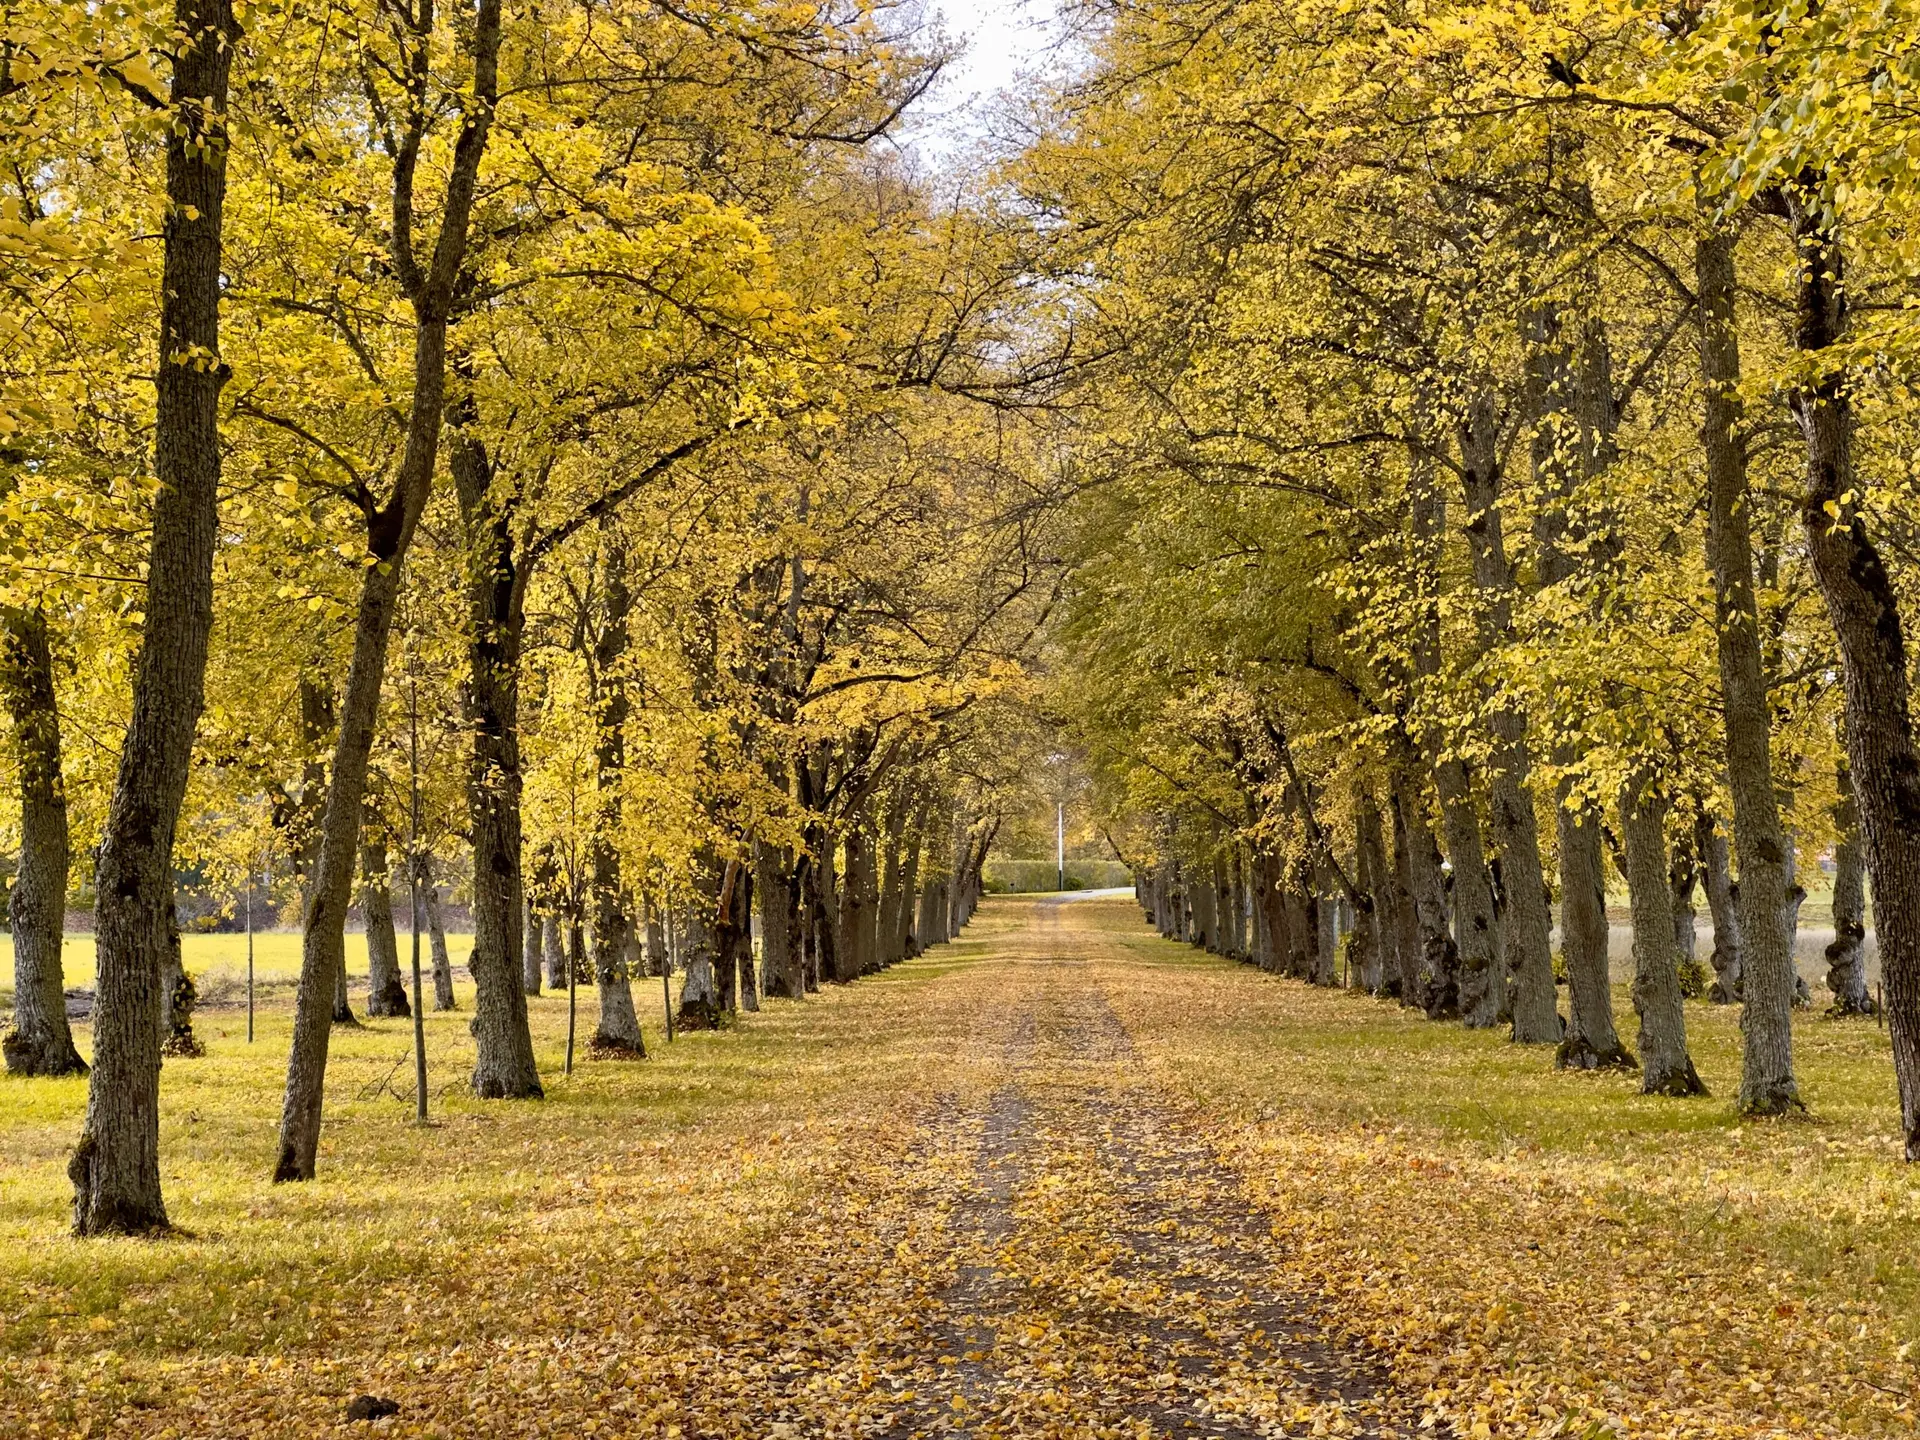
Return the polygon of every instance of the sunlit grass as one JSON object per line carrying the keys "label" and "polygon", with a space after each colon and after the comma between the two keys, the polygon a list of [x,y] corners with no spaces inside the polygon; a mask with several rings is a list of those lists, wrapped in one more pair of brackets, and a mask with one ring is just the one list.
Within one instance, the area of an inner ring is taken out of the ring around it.
{"label": "sunlit grass", "polygon": [[[184,934],[181,939],[183,964],[204,990],[220,996],[244,992],[248,939],[244,933]],[[258,986],[285,985],[297,980],[301,965],[301,937],[297,932],[259,932],[253,937],[255,978]],[[93,986],[95,975],[95,942],[92,934],[70,934],[64,938],[62,950],[63,983],[69,988]],[[13,975],[12,937],[0,935],[0,1007],[11,1006]],[[366,976],[367,950],[364,934],[350,933],[345,937],[349,976]],[[473,944],[471,934],[448,934],[449,960],[456,966],[464,964]],[[403,928],[398,935],[403,967],[410,953],[410,935]],[[428,946],[424,933],[421,941],[423,968],[428,962]]]}

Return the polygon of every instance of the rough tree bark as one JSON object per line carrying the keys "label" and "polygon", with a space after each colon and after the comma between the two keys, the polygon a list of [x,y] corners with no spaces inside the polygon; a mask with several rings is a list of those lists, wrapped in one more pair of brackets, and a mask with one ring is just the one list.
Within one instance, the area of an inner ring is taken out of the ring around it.
{"label": "rough tree bark", "polygon": [[1459,1007],[1459,964],[1455,942],[1448,927],[1448,909],[1440,852],[1427,820],[1422,797],[1409,769],[1404,769],[1395,784],[1392,799],[1398,846],[1406,851],[1409,890],[1413,900],[1418,937],[1419,971],[1406,996],[1434,1020],[1456,1018]]}
{"label": "rough tree bark", "polygon": [[[1810,560],[1838,642],[1844,683],[1847,756],[1871,882],[1883,988],[1908,1160],[1920,1159],[1920,757],[1913,736],[1904,627],[1894,586],[1859,508],[1851,452],[1852,408],[1844,375],[1827,366],[1790,398],[1807,445],[1807,479],[1801,514]],[[1819,202],[1809,197],[1793,206],[1800,267],[1797,346],[1817,364],[1842,337],[1844,306],[1842,263],[1838,238],[1821,228]],[[1748,990],[1756,983],[1749,959]]]}
{"label": "rough tree bark", "polygon": [[1650,777],[1642,774],[1623,787],[1619,807],[1631,909],[1635,970],[1631,996],[1640,1021],[1638,1040],[1643,1071],[1642,1093],[1680,1097],[1706,1093],[1688,1053],[1673,939],[1665,834],[1666,801],[1657,794]]}
{"label": "rough tree bark", "polygon": [[225,122],[231,61],[238,32],[230,0],[174,0],[175,50],[165,146],[166,183],[153,467],[160,488],[153,511],[142,636],[133,669],[132,708],[95,863],[97,984],[88,1100],[83,1130],[67,1171],[74,1187],[73,1224],[77,1234],[150,1233],[169,1227],[160,1185],[158,1119],[160,976],[174,902],[171,854],[204,695],[221,465],[218,401],[229,368],[220,360],[219,317],[227,146]]}
{"label": "rough tree bark", "polygon": [[[1468,952],[1463,942],[1463,1019],[1471,1026],[1491,1025],[1511,1016],[1516,1043],[1556,1044],[1561,1038],[1550,952],[1551,919],[1540,856],[1539,827],[1529,781],[1531,766],[1526,717],[1510,698],[1495,694],[1489,719],[1496,743],[1487,768],[1489,826],[1504,882],[1505,912],[1496,945],[1502,962],[1491,967],[1485,989],[1473,984]],[[1504,480],[1498,460],[1497,425],[1489,407],[1476,405],[1462,431],[1461,450],[1466,508],[1465,529],[1482,606],[1481,648],[1488,652],[1506,643],[1510,631],[1515,583],[1499,506]],[[1455,828],[1449,823],[1449,851]]]}
{"label": "rough tree bark", "polygon": [[0,688],[13,726],[20,782],[20,860],[8,904],[16,982],[12,1025],[0,1043],[6,1070],[19,1075],[54,1076],[85,1073],[87,1068],[74,1044],[66,1012],[61,954],[70,863],[70,833],[63,777],[60,725],[46,618],[42,611],[0,606]]}
{"label": "rough tree bark", "polygon": [[1780,925],[1787,888],[1785,839],[1780,825],[1770,752],[1770,718],[1755,597],[1743,407],[1738,394],[1741,368],[1735,308],[1734,235],[1712,228],[1697,238],[1695,251],[1696,305],[1704,399],[1701,435],[1708,487],[1708,558],[1715,591],[1717,643],[1725,723],[1728,781],[1733,803],[1733,841],[1740,863],[1738,906],[1741,948],[1738,984],[1742,1000],[1743,1072],[1738,1104],[1743,1113],[1777,1114],[1799,1104],[1792,1062],[1791,1021],[1794,987],[1790,940]]}
{"label": "rough tree bark", "polygon": [[1620,1039],[1613,1015],[1609,947],[1609,926],[1606,914],[1604,856],[1600,818],[1590,807],[1569,799],[1558,807],[1562,883],[1561,898],[1562,944],[1570,997],[1568,1027],[1555,1056],[1559,1067],[1588,1070],[1608,1068],[1633,1069],[1638,1063]]}

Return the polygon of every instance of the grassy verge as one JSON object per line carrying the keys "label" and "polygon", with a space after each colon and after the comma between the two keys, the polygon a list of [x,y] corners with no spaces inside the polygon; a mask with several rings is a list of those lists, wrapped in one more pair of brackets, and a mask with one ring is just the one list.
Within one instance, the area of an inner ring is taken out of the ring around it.
{"label": "grassy verge", "polygon": [[[1914,1265],[1920,1177],[1902,1163],[1886,1036],[1872,1023],[1796,1016],[1796,1057],[1809,1115],[1779,1122],[1742,1121],[1731,1109],[1740,1067],[1736,1010],[1689,1004],[1692,1053],[1714,1096],[1686,1102],[1639,1096],[1633,1076],[1556,1073],[1548,1056],[1351,993],[1320,991],[1218,961],[1143,932],[1131,906],[1108,903],[1076,912],[1126,957],[1112,997],[1161,1077],[1184,1097],[1277,1217],[1281,1253],[1302,1284],[1322,1292],[1355,1333],[1387,1350],[1402,1373],[1449,1408],[1463,1434],[1716,1436],[1907,1433],[1917,1381],[1908,1346],[1920,1336],[1920,1274]],[[1636,1023],[1621,991],[1619,1026],[1631,1045]]]}
{"label": "grassy verge", "polygon": [[[662,1044],[658,981],[636,985],[653,1059],[578,1063],[571,1079],[560,1074],[566,1024],[564,996],[531,1002],[545,1101],[483,1104],[467,1097],[469,992],[459,1013],[428,1017],[433,1128],[412,1123],[410,1021],[383,1021],[334,1036],[319,1181],[302,1187],[269,1185],[290,1016],[285,1006],[266,1012],[254,1046],[236,1025],[205,1026],[206,1058],[168,1061],[162,1073],[162,1169],[176,1240],[80,1242],[69,1238],[64,1165],[84,1109],[85,1081],[0,1081],[0,1435],[326,1433],[354,1392],[386,1386],[409,1395],[408,1433],[571,1434],[594,1412],[593,1391],[560,1404],[556,1389],[583,1383],[563,1350],[581,1336],[680,1323],[732,1286],[797,1253],[787,1243],[839,1216],[860,1232],[850,1174],[898,1159],[929,1096],[967,1071],[971,1019],[935,981],[978,964],[996,931],[991,921],[933,958],[800,1002],[772,1002],[734,1028]],[[622,1389],[623,1433],[672,1435],[678,1402],[637,1382]],[[500,1420],[497,1370],[529,1405],[525,1425]],[[594,1026],[595,991],[581,990],[581,1047]],[[428,1386],[421,1365],[446,1367],[446,1382]]]}

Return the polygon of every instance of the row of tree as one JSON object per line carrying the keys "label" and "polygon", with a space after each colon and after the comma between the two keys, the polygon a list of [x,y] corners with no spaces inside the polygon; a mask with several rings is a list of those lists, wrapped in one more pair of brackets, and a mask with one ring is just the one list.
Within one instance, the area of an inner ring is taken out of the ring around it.
{"label": "row of tree", "polygon": [[[1065,241],[1049,258],[1109,360],[1079,426],[1076,573],[1059,651],[1059,703],[1091,754],[1162,927],[1328,978],[1333,901],[1352,910],[1354,973],[1406,1003],[1555,1049],[1566,1066],[1641,1065],[1650,1092],[1696,1092],[1681,1002],[1699,889],[1714,913],[1713,997],[1742,1005],[1741,1110],[1772,1115],[1801,1105],[1793,1062],[1794,938],[1809,856],[1833,849],[1835,929],[1827,980],[1835,1013],[1888,1012],[1908,1156],[1920,1155],[1920,796],[1904,629],[1914,590],[1912,97],[1920,83],[1912,15],[1880,4],[1487,5],[1191,0],[1153,8],[1101,5],[1093,68],[1034,120],[1038,136],[1010,179]],[[1632,903],[1638,1057],[1614,1031],[1605,894],[1617,876]],[[1862,948],[1868,875],[1884,994],[1870,990]]]}
{"label": "row of tree", "polygon": [[[543,1093],[527,1017],[535,914],[581,967],[590,935],[605,1048],[639,1050],[630,967],[648,918],[677,914],[688,973],[682,1023],[709,1020],[758,991],[748,920],[757,905],[770,992],[854,977],[965,920],[1009,772],[1003,743],[1060,569],[1041,536],[1054,463],[1048,411],[1022,408],[1072,357],[1015,344],[1029,234],[985,204],[941,205],[886,139],[940,70],[945,43],[885,2],[754,3],[208,0],[73,6],[42,0],[8,8],[0,51],[1,253],[9,297],[0,367],[0,498],[7,524],[0,661],[17,770],[16,1007],[9,1066],[49,1073],[80,1064],[61,1005],[60,924],[70,894],[91,894],[98,956],[87,1113],[71,1167],[79,1234],[160,1229],[159,1076],[180,864],[239,885],[270,865],[297,888],[303,942],[276,1178],[314,1176],[331,1029],[348,1021],[344,936],[357,893],[376,925],[389,874],[433,895],[432,857],[470,877],[475,1094],[520,1099]],[[391,1013],[405,1004],[394,956],[381,946],[370,1003]]]}

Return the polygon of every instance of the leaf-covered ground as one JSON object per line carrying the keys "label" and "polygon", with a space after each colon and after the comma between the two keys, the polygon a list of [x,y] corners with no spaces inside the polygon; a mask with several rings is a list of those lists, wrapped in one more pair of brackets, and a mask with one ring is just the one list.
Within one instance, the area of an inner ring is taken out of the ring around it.
{"label": "leaf-covered ground", "polygon": [[[0,1084],[0,1436],[808,1436],[1237,1437],[1334,1434],[1799,1435],[1905,1433],[1911,1423],[1915,1185],[1894,1161],[1883,1037],[1873,1026],[1805,1020],[1799,1040],[1813,1120],[1742,1127],[1723,1101],[1643,1101],[1626,1077],[1553,1075],[1541,1057],[1352,995],[1311,991],[1156,940],[1126,902],[991,901],[960,945],[804,1004],[774,1004],[728,1033],[687,1037],[645,1063],[587,1062],[536,1105],[464,1101],[463,1017],[435,1017],[436,1128],[411,1128],[402,1022],[338,1038],[322,1179],[312,1187],[268,1187],[287,1017],[272,1013],[256,1046],[216,1011],[207,1060],[169,1063],[164,1079],[168,1201],[190,1236],[160,1243],[68,1240],[61,1164],[85,1091],[75,1082]],[[1738,1064],[1732,1016],[1690,1006],[1701,1070],[1724,1096]],[[565,1005],[535,1004],[543,1059],[556,1072]],[[366,1392],[398,1401],[394,1419],[348,1423],[347,1401]]]}

